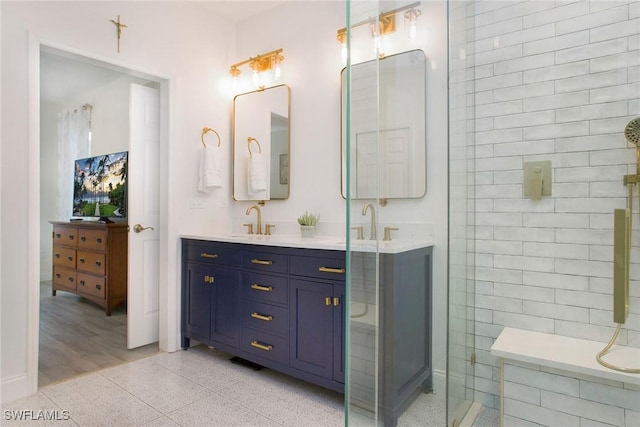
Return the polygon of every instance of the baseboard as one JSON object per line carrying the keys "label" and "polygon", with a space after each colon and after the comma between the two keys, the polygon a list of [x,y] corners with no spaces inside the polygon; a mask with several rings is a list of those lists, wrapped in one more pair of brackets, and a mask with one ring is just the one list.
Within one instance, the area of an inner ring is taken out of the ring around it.
{"label": "baseboard", "polygon": [[474,401],[458,427],[472,427],[482,407],[480,403]]}
{"label": "baseboard", "polygon": [[1,403],[4,404],[33,394],[29,387],[29,383],[27,374],[23,374],[16,376],[1,380]]}

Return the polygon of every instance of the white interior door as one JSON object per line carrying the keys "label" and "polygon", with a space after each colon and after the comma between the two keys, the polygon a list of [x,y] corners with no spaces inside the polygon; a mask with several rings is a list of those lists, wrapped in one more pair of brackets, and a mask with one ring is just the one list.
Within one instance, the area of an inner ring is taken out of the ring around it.
{"label": "white interior door", "polygon": [[158,341],[159,337],[159,232],[158,228],[159,208],[159,151],[160,147],[159,128],[160,109],[159,90],[135,84],[130,85],[130,134],[128,168],[128,220],[130,228],[129,235],[127,318],[127,347],[130,349]]}

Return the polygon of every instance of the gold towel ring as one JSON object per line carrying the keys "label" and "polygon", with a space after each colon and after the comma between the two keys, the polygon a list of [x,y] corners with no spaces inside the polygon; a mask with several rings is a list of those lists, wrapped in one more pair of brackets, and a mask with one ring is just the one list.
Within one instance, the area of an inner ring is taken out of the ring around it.
{"label": "gold towel ring", "polygon": [[206,144],[204,138],[205,134],[211,131],[212,132],[217,136],[218,140],[218,146],[219,148],[221,144],[221,140],[219,135],[214,129],[206,127],[204,127],[202,131],[201,138],[202,143],[206,148]]}
{"label": "gold towel ring", "polygon": [[252,137],[249,137],[247,138],[248,150],[251,157],[253,153],[251,151],[251,142],[254,141],[255,141],[257,145],[259,150],[258,153],[262,154],[261,153],[261,146],[258,140]]}

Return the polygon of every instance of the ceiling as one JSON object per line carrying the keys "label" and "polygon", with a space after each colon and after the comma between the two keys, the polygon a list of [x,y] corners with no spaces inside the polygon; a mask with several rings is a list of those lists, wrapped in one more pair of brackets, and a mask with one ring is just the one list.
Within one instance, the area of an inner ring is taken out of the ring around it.
{"label": "ceiling", "polygon": [[[60,104],[73,100],[95,88],[102,86],[127,74],[125,70],[92,61],[54,49],[43,47],[41,54],[40,95],[42,101]],[[250,1],[238,0],[228,0],[224,1],[202,1],[198,4],[212,13],[234,22],[238,22],[249,17],[260,13],[289,1],[301,1],[299,0],[254,0]]]}

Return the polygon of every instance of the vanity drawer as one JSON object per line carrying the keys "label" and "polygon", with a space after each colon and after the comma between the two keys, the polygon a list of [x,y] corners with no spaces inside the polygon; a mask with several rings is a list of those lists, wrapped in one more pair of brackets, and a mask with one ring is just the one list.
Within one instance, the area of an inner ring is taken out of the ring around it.
{"label": "vanity drawer", "polygon": [[288,301],[288,279],[285,277],[254,273],[243,273],[242,281],[243,283],[243,297],[259,301],[268,302],[287,305]]}
{"label": "vanity drawer", "polygon": [[288,334],[288,311],[286,308],[258,302],[246,300],[243,303],[242,317],[244,326],[262,330],[268,332],[278,334]]}
{"label": "vanity drawer", "polygon": [[242,350],[248,353],[284,364],[288,364],[288,340],[287,338],[248,328],[244,328],[241,346]]}
{"label": "vanity drawer", "polygon": [[76,271],[68,269],[62,267],[54,266],[53,271],[53,284],[59,287],[66,288],[70,290],[76,290]]}
{"label": "vanity drawer", "polygon": [[76,250],[74,249],[57,246],[53,246],[53,264],[57,266],[62,266],[74,269],[76,266]]}
{"label": "vanity drawer", "polygon": [[255,251],[247,251],[243,253],[243,266],[244,268],[276,273],[287,273],[288,267],[288,260],[289,256],[285,254],[281,254]]}
{"label": "vanity drawer", "polygon": [[85,249],[103,251],[106,249],[106,230],[78,229],[78,248]]}
{"label": "vanity drawer", "polygon": [[72,227],[58,226],[54,226],[53,235],[53,243],[61,245],[71,246],[75,247],[77,243],[77,229]]}
{"label": "vanity drawer", "polygon": [[80,292],[103,299],[105,298],[105,278],[82,273],[77,273],[77,290]]}
{"label": "vanity drawer", "polygon": [[346,276],[346,256],[334,257],[292,256],[290,262],[291,266],[290,273],[294,275],[313,277],[331,280],[337,280],[344,281]]}
{"label": "vanity drawer", "polygon": [[92,252],[78,251],[77,269],[84,271],[101,275],[105,275],[105,258],[106,258],[104,253],[96,253]]}
{"label": "vanity drawer", "polygon": [[185,241],[183,248],[183,256],[184,258],[192,261],[203,262],[210,264],[232,266],[239,267],[241,264],[241,251],[230,247],[226,245],[204,242]]}

